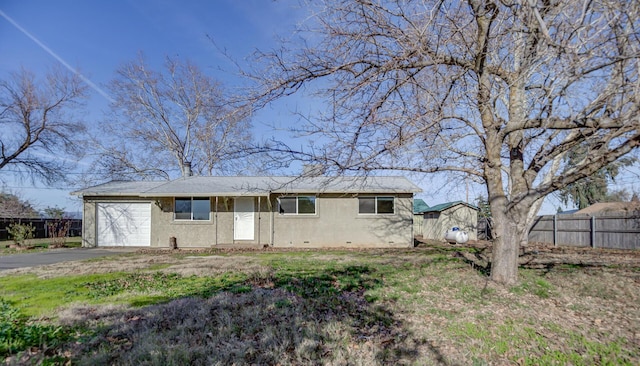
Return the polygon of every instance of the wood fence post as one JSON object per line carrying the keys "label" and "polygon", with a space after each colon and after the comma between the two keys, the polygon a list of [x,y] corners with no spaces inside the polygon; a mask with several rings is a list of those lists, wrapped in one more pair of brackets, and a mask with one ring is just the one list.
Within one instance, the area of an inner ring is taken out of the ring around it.
{"label": "wood fence post", "polygon": [[553,217],[553,245],[556,246],[557,246],[557,215],[556,213]]}
{"label": "wood fence post", "polygon": [[591,216],[591,247],[594,248],[596,247],[595,241],[596,231],[596,216],[594,215],[595,216]]}

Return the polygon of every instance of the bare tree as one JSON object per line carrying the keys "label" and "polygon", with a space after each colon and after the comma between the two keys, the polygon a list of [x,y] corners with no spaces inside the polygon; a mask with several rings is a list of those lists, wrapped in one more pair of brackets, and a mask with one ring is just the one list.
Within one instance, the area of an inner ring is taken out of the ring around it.
{"label": "bare tree", "polygon": [[0,81],[0,170],[5,169],[11,170],[15,173],[28,176],[34,180],[38,179],[49,183],[67,179],[66,174],[74,167],[73,158],[80,156],[82,150],[80,144],[83,140],[84,124],[74,119],[72,112],[81,106],[86,96],[87,87],[78,76],[55,68],[47,74],[44,80],[38,81],[32,72],[22,69],[18,72],[11,73],[7,79]]}
{"label": "bare tree", "polygon": [[97,164],[98,171],[107,177],[116,178],[171,179],[189,163],[195,173],[209,175],[238,169],[240,164],[235,160],[242,152],[242,147],[250,141],[248,115],[230,103],[221,85],[200,71],[198,67],[189,62],[181,62],[167,58],[164,70],[157,72],[150,69],[142,57],[122,66],[109,86],[115,101],[112,105],[112,112],[104,125],[104,133],[99,138],[101,150]]}
{"label": "bare tree", "polygon": [[40,216],[36,209],[33,207],[32,203],[27,200],[23,199],[16,194],[0,191],[0,218],[37,218]]}
{"label": "bare tree", "polygon": [[[257,60],[262,67],[246,73],[259,83],[259,93],[255,96],[258,108],[274,100],[302,90],[313,90],[328,101],[326,111],[294,131],[311,136],[316,143],[307,149],[295,151],[282,143],[271,144],[271,151],[287,154],[291,158],[321,163],[339,173],[391,170],[430,173],[451,171],[481,179],[486,186],[494,224],[494,240],[491,279],[508,285],[517,281],[518,248],[527,242],[528,231],[543,197],[592,174],[637,148],[640,143],[640,84],[638,76],[640,67],[640,2],[623,0],[596,0],[575,2],[526,0],[389,0],[329,0],[309,5],[318,10],[301,34],[303,45],[287,44],[277,51],[258,53]],[[565,168],[564,154],[579,145],[589,146],[584,158]]]}

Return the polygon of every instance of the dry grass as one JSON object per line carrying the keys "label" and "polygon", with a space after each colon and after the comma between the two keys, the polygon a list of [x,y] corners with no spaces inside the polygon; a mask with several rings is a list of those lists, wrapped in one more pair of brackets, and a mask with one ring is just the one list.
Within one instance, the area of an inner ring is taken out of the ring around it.
{"label": "dry grass", "polygon": [[[246,274],[246,290],[219,292],[207,298],[190,297],[145,307],[102,305],[73,305],[59,311],[56,322],[79,330],[85,336],[55,351],[64,360],[72,360],[74,364],[165,365],[173,364],[216,365],[239,364],[324,365],[427,364],[465,365],[610,364],[640,364],[640,266],[637,252],[625,256],[624,264],[613,261],[607,265],[564,265],[558,259],[561,254],[551,250],[547,267],[520,270],[521,284],[511,288],[495,285],[482,273],[455,254],[455,250],[475,250],[471,248],[431,247],[397,251],[255,251],[226,253],[170,254],[139,254],[111,260],[84,262],[73,270],[84,273],[138,271],[177,273],[183,275],[213,276],[229,272]],[[60,265],[27,270],[42,276],[65,276],[71,270]],[[44,350],[7,359],[9,363],[36,362],[47,357]],[[598,260],[605,260],[606,252],[598,251]],[[545,263],[542,250],[537,263]],[[569,263],[575,263],[574,257],[566,257]]]}
{"label": "dry grass", "polygon": [[[208,299],[189,298],[177,300],[167,304],[138,309],[116,309],[78,308],[61,314],[61,321],[93,328],[98,324],[111,324],[107,332],[85,344],[77,352],[84,354],[77,364],[165,365],[170,364],[199,365],[222,364],[312,364],[321,361],[325,364],[343,364],[347,360],[356,364],[369,365],[378,360],[386,362],[402,362],[405,351],[411,359],[414,352],[407,338],[397,332],[398,324],[387,318],[385,310],[360,303],[357,297],[342,296],[339,303],[343,310],[325,308],[313,301],[280,289],[257,289],[248,293],[238,294],[221,293]],[[351,324],[364,321],[368,326],[351,335]],[[95,354],[87,353],[89,349],[98,350]]]}
{"label": "dry grass", "polygon": [[2,275],[34,274],[40,278],[48,278],[73,275],[120,272],[130,272],[139,270],[156,269],[171,273],[177,273],[185,276],[196,275],[214,275],[240,269],[244,271],[258,271],[264,269],[255,257],[239,255],[233,256],[207,255],[179,255],[166,251],[160,251],[152,254],[147,253],[143,254],[125,255],[115,257],[106,257],[85,261],[66,262],[29,268],[12,269],[3,271]]}

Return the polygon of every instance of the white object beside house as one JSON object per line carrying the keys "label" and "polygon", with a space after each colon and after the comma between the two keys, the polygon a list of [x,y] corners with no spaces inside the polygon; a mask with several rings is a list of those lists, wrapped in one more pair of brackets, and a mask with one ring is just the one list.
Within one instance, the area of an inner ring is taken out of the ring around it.
{"label": "white object beside house", "polygon": [[445,233],[445,240],[449,242],[454,242],[459,244],[463,244],[467,242],[469,240],[469,236],[466,232],[461,230],[457,227],[454,227],[450,229]]}

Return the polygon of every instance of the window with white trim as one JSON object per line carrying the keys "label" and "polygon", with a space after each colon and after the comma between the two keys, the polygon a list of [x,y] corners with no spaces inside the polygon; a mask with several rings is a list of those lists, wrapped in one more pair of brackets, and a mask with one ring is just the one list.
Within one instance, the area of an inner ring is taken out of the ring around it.
{"label": "window with white trim", "polygon": [[175,198],[174,220],[179,220],[204,221],[210,220],[210,213],[211,209],[210,198],[206,197],[191,197],[187,198]]}
{"label": "window with white trim", "polygon": [[394,196],[376,196],[374,197],[358,197],[359,207],[359,214],[395,214],[394,203]]}
{"label": "window with white trim", "polygon": [[316,196],[292,196],[288,197],[278,197],[278,209],[280,214],[289,215],[314,215],[316,212]]}

